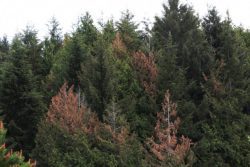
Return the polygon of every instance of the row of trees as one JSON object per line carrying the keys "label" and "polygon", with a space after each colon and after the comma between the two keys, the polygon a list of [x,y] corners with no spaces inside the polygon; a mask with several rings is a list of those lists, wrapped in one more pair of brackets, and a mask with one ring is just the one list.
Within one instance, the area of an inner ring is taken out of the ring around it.
{"label": "row of trees", "polygon": [[95,26],[91,17],[88,13],[81,17],[74,31],[70,34],[65,34],[63,38],[57,20],[52,19],[49,28],[49,36],[43,40],[37,39],[37,32],[29,27],[22,33],[16,35],[14,39],[9,43],[5,37],[0,40],[0,108],[1,116],[7,130],[6,144],[9,149],[22,150],[26,158],[31,158],[37,161],[37,166],[191,166],[250,166],[250,152],[250,95],[250,31],[234,26],[229,16],[223,20],[215,8],[209,9],[208,14],[201,20],[196,14],[192,7],[187,4],[180,4],[178,0],[169,0],[167,4],[163,5],[163,16],[156,17],[152,29],[138,30],[138,24],[133,21],[133,15],[128,12],[123,13],[121,19],[117,22],[110,20],[101,24],[99,29]]}

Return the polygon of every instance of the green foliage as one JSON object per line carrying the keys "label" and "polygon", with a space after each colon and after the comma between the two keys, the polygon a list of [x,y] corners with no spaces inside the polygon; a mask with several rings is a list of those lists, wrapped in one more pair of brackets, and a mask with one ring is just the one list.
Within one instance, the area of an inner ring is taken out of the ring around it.
{"label": "green foliage", "polygon": [[4,62],[7,58],[9,51],[10,48],[9,43],[6,36],[1,39],[0,40],[0,64]]}
{"label": "green foliage", "polygon": [[204,37],[203,32],[199,28],[200,25],[198,17],[194,13],[193,8],[185,4],[180,4],[178,0],[169,0],[168,5],[163,5],[164,9],[163,17],[156,17],[153,29],[153,45],[156,50],[165,49],[167,44],[172,40],[172,44],[176,49],[177,65],[187,70],[186,77],[190,79],[194,79],[200,81],[202,76],[202,72],[207,72],[213,62],[212,54],[211,49],[208,44]]}
{"label": "green foliage", "polygon": [[81,17],[78,24],[75,32],[70,36],[66,36],[63,42],[63,48],[58,51],[55,57],[55,61],[52,68],[49,76],[48,77],[49,83],[49,87],[51,87],[54,95],[62,84],[66,81],[70,84],[73,84],[77,86],[80,85],[79,80],[78,74],[80,73],[81,69],[81,65],[85,60],[89,60],[88,58],[93,52],[93,47],[95,42],[97,38],[97,34],[98,34],[97,30],[93,24],[93,21],[87,12],[83,17]]}
{"label": "green foliage", "polygon": [[[134,136],[128,136],[128,131],[123,127],[116,129],[112,126],[98,121],[90,111],[82,105],[78,110],[78,107],[71,105],[77,103],[77,96],[72,91],[72,87],[67,93],[64,85],[60,90],[59,94],[52,99],[52,103],[46,118],[40,123],[36,139],[36,147],[33,151],[33,156],[38,162],[38,166],[113,166],[126,166],[126,164],[130,164],[133,166],[140,163],[142,156],[142,148],[140,144]],[[79,122],[74,122],[72,115],[79,113]],[[132,148],[137,148],[136,153]],[[114,120],[118,126],[118,121]],[[72,127],[75,131],[71,131]],[[131,156],[127,154],[131,152]]]}
{"label": "green foliage", "polygon": [[49,37],[46,37],[44,41],[43,52],[43,59],[45,66],[46,72],[45,70],[45,75],[48,75],[55,61],[55,57],[57,53],[60,49],[62,46],[62,42],[61,29],[60,29],[58,21],[53,17],[52,18],[49,23],[51,23],[47,26],[49,26]]}
{"label": "green foliage", "polygon": [[142,147],[140,142],[137,140],[135,136],[132,136],[131,138],[126,141],[125,145],[122,145],[120,149],[119,156],[120,154],[119,164],[118,166],[124,167],[128,166],[135,167],[139,166],[143,166],[143,161],[145,161],[145,155],[143,153],[143,147]]}
{"label": "green foliage", "polygon": [[111,70],[112,66],[110,61],[112,54],[110,46],[104,39],[103,35],[99,35],[97,40],[93,45],[93,51],[92,53],[86,61],[82,63],[81,71],[78,75],[80,80],[80,84],[85,94],[87,102],[91,107],[93,110],[97,112],[100,119],[102,119],[103,113],[107,104],[108,104],[113,94],[112,79],[112,72]]}
{"label": "green foliage", "polygon": [[108,20],[102,27],[103,30],[102,31],[104,40],[108,43],[112,43],[115,38],[116,33],[115,26],[113,20]]}
{"label": "green foliage", "polygon": [[6,148],[5,145],[5,141],[6,131],[3,127],[3,123],[1,121],[0,123],[1,124],[0,131],[0,146],[1,144],[0,151],[0,166],[3,167],[17,166],[22,167],[32,167],[33,165],[29,163],[24,161],[24,157],[23,157],[21,152],[13,152],[13,151]]}
{"label": "green foliage", "polygon": [[0,105],[1,112],[3,116],[4,121],[7,125],[7,137],[8,141],[7,144],[11,144],[13,148],[18,149],[22,149],[26,157],[33,148],[34,146],[34,139],[36,132],[36,127],[44,111],[45,107],[43,102],[41,93],[38,90],[38,86],[35,78],[32,72],[32,68],[26,58],[25,51],[24,47],[19,39],[15,39],[12,44],[12,48],[11,53],[10,60],[4,64],[3,71],[4,71],[1,76]]}
{"label": "green foliage", "polygon": [[[25,158],[29,158],[32,148],[32,157],[38,161],[38,166],[129,166],[178,166],[171,156],[166,156],[166,160],[161,160],[150,154],[150,150],[145,143],[146,139],[153,135],[157,113],[161,107],[162,100],[166,90],[170,90],[173,100],[178,104],[178,115],[181,120],[176,137],[184,135],[192,140],[190,154],[182,161],[190,166],[250,166],[250,144],[249,140],[250,130],[250,31],[233,25],[228,13],[227,18],[222,19],[215,8],[209,9],[207,15],[201,20],[189,4],[181,4],[179,0],[168,0],[167,4],[163,4],[163,15],[156,17],[151,30],[149,22],[144,22],[145,30],[139,30],[141,26],[133,20],[134,16],[129,11],[123,12],[119,21],[110,20],[100,23],[98,28],[88,12],[82,16],[72,32],[63,35],[56,19],[52,18],[50,22],[48,36],[43,39],[38,39],[36,30],[29,26],[9,43],[6,37],[0,39],[0,109],[1,119],[6,125],[6,143],[8,147],[17,150],[23,150]],[[54,95],[58,93],[60,86],[66,82],[73,86],[68,93],[66,88],[61,100],[53,98],[51,104],[56,110],[53,116],[56,121],[47,122],[50,110],[44,119],[46,108]],[[14,152],[9,160],[22,163],[24,159]],[[0,158],[0,166],[8,166],[7,163],[5,158]],[[2,157],[6,156],[7,150],[1,146],[0,151]],[[4,143],[5,131],[0,131],[0,141]],[[80,112],[83,108],[87,111],[82,116]],[[182,141],[176,140],[178,145]]]}
{"label": "green foliage", "polygon": [[157,53],[157,57],[159,73],[157,85],[159,90],[160,100],[162,99],[165,92],[165,90],[169,89],[172,93],[173,99],[179,99],[183,98],[185,93],[186,93],[186,86],[187,82],[185,76],[185,70],[182,69],[177,66],[177,56],[176,58],[177,50],[176,45],[174,45],[172,40],[171,33],[170,33],[168,38],[169,38],[167,42],[166,47],[161,50]]}
{"label": "green foliage", "polygon": [[208,109],[209,119],[201,125],[203,137],[197,144],[194,151],[196,152],[199,160],[195,166],[200,166],[201,164],[205,166],[217,165],[218,166],[248,166],[250,162],[249,161],[249,142],[246,135],[248,130],[249,124],[249,118],[245,117],[238,108],[239,104],[236,98],[228,98],[223,101],[212,97],[207,97],[206,100],[208,101],[209,107]]}
{"label": "green foliage", "polygon": [[123,41],[127,47],[129,51],[137,51],[140,47],[141,46],[140,35],[138,30],[138,26],[133,20],[134,16],[135,15],[131,14],[128,10],[124,12],[123,11],[122,16],[118,22],[117,23],[116,22],[118,31],[121,35],[121,37]]}
{"label": "green foliage", "polygon": [[209,10],[207,16],[203,19],[202,26],[204,30],[206,37],[207,40],[211,46],[216,49],[220,47],[221,47],[221,42],[223,42],[219,40],[220,34],[222,31],[221,19],[219,15],[218,16],[218,11],[214,8],[213,8]]}
{"label": "green foliage", "polygon": [[56,125],[49,124],[43,120],[39,125],[38,133],[36,139],[36,147],[33,151],[32,156],[38,161],[37,166],[49,166],[53,167],[64,166],[66,167],[71,166],[94,166],[94,158],[93,151],[91,151],[88,142],[83,134],[76,134],[72,135],[62,129]]}
{"label": "green foliage", "polygon": [[21,41],[23,49],[23,53],[31,67],[32,72],[38,81],[40,81],[44,75],[44,65],[43,63],[41,54],[42,50],[42,45],[39,41],[38,37],[37,36],[37,31],[35,30],[31,27],[27,27],[23,32],[23,33],[19,35],[19,37]]}

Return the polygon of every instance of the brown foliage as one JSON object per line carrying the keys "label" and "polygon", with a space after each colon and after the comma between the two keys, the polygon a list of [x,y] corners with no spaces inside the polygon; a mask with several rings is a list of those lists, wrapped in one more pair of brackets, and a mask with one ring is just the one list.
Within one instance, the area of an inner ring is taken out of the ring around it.
{"label": "brown foliage", "polygon": [[127,128],[123,127],[121,128],[120,132],[116,132],[114,129],[113,130],[111,126],[106,124],[105,127],[105,129],[109,131],[111,133],[114,140],[115,141],[120,144],[124,144],[126,140],[126,139],[128,136],[128,132]]}
{"label": "brown foliage", "polygon": [[179,140],[180,140],[180,144],[177,144],[175,150],[175,154],[179,156],[177,156],[178,160],[179,161],[185,160],[183,159],[186,157],[187,153],[190,149],[191,143],[192,145],[191,139],[190,139],[186,137],[182,136]]}
{"label": "brown foliage", "polygon": [[89,109],[84,106],[79,107],[78,102],[78,97],[73,91],[73,85],[67,92],[67,84],[65,83],[60,89],[58,94],[52,98],[52,101],[48,112],[47,115],[46,121],[53,124],[57,124],[62,128],[71,133],[74,133],[82,130],[89,133],[95,130],[96,126],[98,125],[98,121],[96,117],[91,113],[90,113]]}
{"label": "brown foliage", "polygon": [[157,67],[155,62],[155,58],[153,54],[146,55],[142,52],[140,51],[133,54],[133,61],[134,67],[138,72],[139,75],[138,76],[141,83],[147,93],[151,95],[155,95],[156,91],[156,88],[155,83],[157,78],[158,72]]}
{"label": "brown foliage", "polygon": [[114,55],[117,55],[120,59],[127,51],[127,49],[124,43],[121,38],[121,36],[119,32],[117,32],[114,41],[113,39],[112,47],[114,50],[116,54]]}
{"label": "brown foliage", "polygon": [[180,119],[177,115],[177,105],[170,100],[170,95],[169,91],[166,91],[164,99],[162,105],[162,112],[158,112],[157,115],[157,122],[155,127],[154,134],[147,142],[150,146],[151,151],[160,161],[164,161],[167,157],[168,156],[172,155],[176,159],[177,163],[181,163],[184,159],[190,149],[191,141],[190,139],[183,136],[180,138],[177,137],[176,134],[180,124]]}
{"label": "brown foliage", "polygon": [[68,131],[73,132],[77,129],[79,129],[83,127],[83,110],[78,111],[78,99],[76,95],[74,95],[73,91],[73,87],[71,87],[67,92],[67,84],[64,84],[60,89],[58,94],[52,98],[52,101],[46,118],[48,122],[55,123],[59,123],[59,125],[63,128]]}
{"label": "brown foliage", "polygon": [[96,115],[97,114],[92,113],[89,109],[84,116],[84,129],[83,127],[84,132],[88,134],[92,134],[96,132],[100,125],[101,124]]}
{"label": "brown foliage", "polygon": [[224,61],[223,59],[219,61],[219,65],[218,66],[215,70],[210,72],[210,76],[207,76],[207,75],[203,73],[203,77],[206,82],[208,83],[209,87],[211,87],[212,90],[210,91],[215,95],[220,94],[224,92],[225,90],[225,89],[221,81],[220,80],[220,75],[225,65]]}
{"label": "brown foliage", "polygon": [[90,111],[89,109],[82,105],[79,108],[78,101],[78,97],[73,91],[73,86],[67,90],[67,84],[64,84],[60,89],[59,93],[53,97],[46,119],[48,123],[56,124],[65,130],[70,133],[75,133],[79,131],[82,131],[87,134],[94,135],[98,140],[103,140],[99,134],[104,131],[107,133],[111,134],[113,140],[118,143],[124,143],[126,138],[128,134],[128,130],[126,128],[122,128],[118,133],[109,125],[100,122],[95,114]]}

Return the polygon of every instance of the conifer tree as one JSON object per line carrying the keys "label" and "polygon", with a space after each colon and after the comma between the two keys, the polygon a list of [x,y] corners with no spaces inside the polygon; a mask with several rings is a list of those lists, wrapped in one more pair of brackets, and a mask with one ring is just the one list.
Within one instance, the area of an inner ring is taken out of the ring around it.
{"label": "conifer tree", "polygon": [[114,98],[113,97],[109,105],[107,105],[107,107],[105,111],[104,120],[104,122],[110,125],[112,130],[115,132],[116,132],[120,131],[123,127],[124,126],[125,128],[126,124],[126,121],[124,117],[124,114],[122,114],[122,111],[119,105],[115,102]]}
{"label": "conifer tree", "polygon": [[168,89],[172,92],[172,98],[175,100],[179,100],[183,98],[187,88],[186,89],[187,80],[185,76],[186,70],[181,68],[177,65],[177,46],[173,44],[172,37],[171,33],[169,33],[167,43],[165,44],[165,48],[160,49],[156,54],[156,58],[158,71],[157,84],[158,90],[158,94],[159,96],[157,100],[159,101],[161,100],[158,100],[163,98],[165,93],[165,90]]}
{"label": "conifer tree", "polygon": [[37,85],[37,81],[32,72],[32,67],[27,60],[25,53],[25,48],[23,45],[21,39],[15,38],[12,43],[11,47],[11,51],[10,60],[5,64],[4,68],[4,72],[1,76],[0,105],[1,112],[4,119],[4,123],[6,123],[7,133],[7,145],[19,150],[22,149],[25,156],[28,156],[30,152],[34,146],[34,139],[37,129],[37,124],[43,114],[45,107],[43,102],[41,93],[38,90]]}
{"label": "conifer tree", "polygon": [[[216,49],[220,48],[222,44],[220,40],[220,35],[222,31],[222,26],[221,22],[222,22],[217,10],[216,9],[215,7],[211,9],[207,11],[209,12],[208,13],[207,16],[203,19],[202,26],[204,30],[206,37],[206,38],[209,43],[215,50],[216,52]],[[217,56],[218,53],[214,53],[217,55],[216,58],[218,58],[218,54]]]}
{"label": "conifer tree", "polygon": [[[226,84],[226,87],[230,89],[235,88],[239,88],[243,83],[241,78],[245,78],[244,74],[248,68],[245,64],[248,60],[247,50],[246,45],[243,40],[241,36],[237,35],[237,31],[233,28],[229,14],[225,20],[221,22],[218,12],[214,8],[208,11],[208,15],[204,19],[203,26],[205,30],[208,39],[210,35],[210,37],[213,42],[211,44],[216,53],[216,57],[217,61],[224,61],[223,75],[223,79]],[[234,81],[232,84],[232,79]]]}
{"label": "conifer tree", "polygon": [[5,36],[1,39],[0,40],[0,64],[4,62],[7,58],[9,51],[10,48],[8,40],[6,36]]}
{"label": "conifer tree", "polygon": [[[123,41],[121,37],[118,31],[112,45],[113,51],[113,58],[112,64],[114,65],[113,69],[115,78],[113,84],[116,92],[115,96],[118,100],[118,102],[125,113],[126,118],[130,124],[131,131],[135,132],[142,140],[145,136],[149,135],[152,128],[149,123],[153,121],[153,113],[155,105],[155,102],[153,98],[151,98],[151,94],[145,93],[142,81],[146,78],[147,82],[150,84],[151,81],[149,81],[146,75],[147,71],[151,70],[147,67],[153,67],[151,72],[153,74],[149,76],[153,78],[152,83],[154,83],[155,71],[155,66],[154,62],[147,61],[148,59],[144,57],[146,59],[141,58],[141,54],[140,53],[138,59],[135,60],[132,53],[128,50],[126,45]],[[140,80],[140,71],[144,74],[141,81]],[[141,59],[145,60],[144,64],[140,63]],[[145,66],[146,62],[150,62],[150,64]],[[138,64],[142,65],[137,67]],[[137,69],[140,68],[140,70]]]}
{"label": "conifer tree", "polygon": [[49,74],[50,71],[54,62],[55,62],[55,57],[57,53],[60,49],[62,46],[63,41],[61,31],[61,27],[60,29],[59,24],[57,20],[53,17],[52,18],[49,23],[48,28],[49,26],[49,36],[45,38],[44,42],[43,51],[43,57],[46,68],[46,70],[45,75]]}
{"label": "conifer tree", "polygon": [[176,165],[185,164],[185,159],[190,151],[191,141],[189,138],[183,136],[178,138],[177,134],[180,124],[180,119],[177,115],[177,105],[170,100],[170,95],[168,91],[166,91],[164,99],[162,105],[162,112],[158,112],[157,115],[157,122],[155,128],[154,135],[150,138],[148,139],[147,144],[149,144],[150,148],[150,150],[157,158],[160,161],[159,164],[173,166],[174,164]]}
{"label": "conifer tree", "polygon": [[133,20],[134,16],[135,15],[131,14],[128,10],[122,13],[122,17],[120,19],[116,24],[117,25],[117,29],[119,33],[121,36],[122,41],[124,42],[127,47],[128,51],[137,51],[140,47],[141,43],[140,39],[140,35],[138,29],[138,24],[136,24]]}
{"label": "conifer tree", "polygon": [[73,92],[73,87],[69,88],[69,90],[66,82],[60,89],[57,95],[52,98],[50,106],[46,117],[41,120],[38,127],[38,132],[36,138],[36,148],[33,150],[32,157],[37,160],[37,166],[50,166],[54,167],[61,166],[95,166],[93,161],[94,157],[87,140],[85,134],[92,133],[97,125],[95,121],[95,117],[89,113],[89,110],[85,106],[81,105],[79,106],[78,96]]}
{"label": "conifer tree", "polygon": [[103,25],[102,29],[103,27],[102,31],[104,38],[104,40],[108,42],[108,43],[112,43],[113,39],[114,40],[116,33],[115,25],[113,20],[109,20]]}
{"label": "conifer tree", "polygon": [[[0,144],[7,143],[0,147],[0,166],[28,166],[33,164],[24,162],[20,152],[14,152],[9,150],[22,150],[26,159],[30,157],[37,160],[37,166],[67,167],[72,166],[119,166],[123,167],[132,166],[199,166],[250,166],[250,117],[250,31],[234,25],[228,13],[226,18],[222,19],[218,11],[214,8],[209,9],[208,14],[201,20],[190,4],[181,4],[179,0],[168,0],[167,4],[163,5],[163,16],[157,16],[151,30],[148,22],[144,22],[146,28],[143,32],[139,30],[139,25],[133,20],[134,16],[128,11],[124,12],[118,21],[109,20],[100,24],[100,28],[96,26],[88,12],[80,18],[72,33],[66,34],[62,37],[61,30],[57,21],[53,17],[50,23],[48,36],[44,39],[39,39],[35,29],[29,26],[9,43],[6,36],[0,39],[0,118],[4,122],[7,132],[3,128],[0,121]],[[44,104],[51,102],[48,111]],[[75,86],[69,88],[65,82]]]}
{"label": "conifer tree", "polygon": [[42,78],[44,71],[43,61],[41,53],[42,49],[42,45],[39,41],[38,37],[37,36],[37,31],[32,28],[27,26],[27,27],[20,36],[20,38],[22,42],[23,47],[25,48],[24,53],[28,62],[31,66],[32,72],[39,82]]}
{"label": "conifer tree", "polygon": [[213,57],[211,57],[211,53],[210,48],[205,38],[203,32],[199,28],[200,24],[199,19],[194,13],[193,8],[186,4],[180,4],[178,0],[169,0],[167,5],[163,5],[164,12],[162,17],[157,17],[152,31],[153,33],[153,45],[156,50],[160,49],[164,49],[170,38],[169,34],[171,34],[172,41],[173,45],[177,47],[176,53],[177,61],[177,65],[187,70],[186,77],[189,79],[193,79],[199,82],[202,80],[202,72],[207,72],[209,68],[213,62]]}
{"label": "conifer tree", "polygon": [[53,65],[52,69],[49,76],[50,84],[53,89],[54,95],[58,91],[61,85],[66,81],[70,84],[74,84],[77,89],[80,84],[78,75],[81,71],[81,64],[83,64],[85,60],[89,60],[91,55],[93,55],[93,46],[97,39],[98,32],[96,28],[93,23],[93,21],[89,13],[87,13],[81,17],[75,31],[70,35],[66,36],[63,42],[64,47],[58,52],[55,58],[56,60]]}
{"label": "conifer tree", "polygon": [[10,150],[6,148],[5,140],[6,131],[3,126],[3,122],[0,122],[0,156],[0,166],[3,167],[17,166],[26,167],[35,167],[36,165],[36,161],[32,162],[30,160],[27,162],[24,161],[24,158],[22,154],[22,151],[13,152],[12,148],[11,150]]}
{"label": "conifer tree", "polygon": [[197,116],[200,121],[197,125],[197,130],[203,132],[201,139],[199,140],[194,148],[194,152],[197,154],[198,160],[195,164],[196,167],[201,165],[208,166],[214,165],[221,166],[248,166],[250,162],[249,161],[249,143],[247,135],[249,132],[249,116],[242,113],[243,107],[237,96],[233,97],[228,96],[227,93],[228,93],[220,79],[213,75],[213,76],[207,78],[207,82],[204,86],[206,89],[206,94],[199,108],[204,112],[198,115]]}
{"label": "conifer tree", "polygon": [[108,104],[111,98],[113,92],[111,82],[112,84],[112,74],[111,70],[112,66],[110,61],[112,52],[111,51],[111,45],[104,40],[104,36],[100,34],[98,37],[97,41],[94,43],[93,47],[93,51],[92,53],[84,63],[82,63],[81,73],[78,74],[79,76],[81,87],[85,93],[86,99],[88,103],[94,111],[96,111],[100,119],[102,120],[103,114],[106,107],[106,104]]}
{"label": "conifer tree", "polygon": [[134,68],[137,70],[138,74],[139,81],[140,81],[142,86],[149,95],[154,96],[156,95],[156,80],[158,76],[158,70],[155,62],[155,58],[153,54],[146,55],[142,52],[140,51],[133,54],[133,58]]}
{"label": "conifer tree", "polygon": [[[226,19],[221,21],[216,10],[212,9],[204,20],[203,26],[206,28],[211,27],[210,31],[206,31],[206,36],[211,36],[216,43],[211,43],[216,54],[217,64],[216,62],[215,67],[210,69],[211,71],[209,75],[204,74],[204,78],[205,82],[203,88],[206,93],[205,97],[200,106],[201,110],[203,110],[203,114],[196,114],[203,123],[198,126],[203,132],[201,140],[197,144],[194,150],[199,158],[196,164],[198,167],[201,163],[206,166],[214,165],[221,166],[248,166],[249,162],[246,158],[249,154],[248,150],[247,137],[244,135],[249,133],[248,124],[249,117],[243,113],[244,109],[248,102],[247,88],[249,83],[246,74],[249,68],[247,64],[249,58],[248,57],[246,45],[243,38],[238,34],[237,30],[232,25],[229,15]],[[236,150],[241,149],[241,152]]]}
{"label": "conifer tree", "polygon": [[[143,158],[142,152],[142,148],[139,142],[137,142],[136,138],[128,135],[128,130],[124,127],[117,129],[112,125],[107,124],[109,121],[105,123],[100,122],[96,116],[83,104],[79,105],[78,95],[73,92],[73,87],[68,89],[66,84],[64,84],[57,95],[53,97],[47,116],[41,121],[36,139],[36,147],[33,152],[33,156],[37,161],[37,166],[125,166],[129,164],[133,166],[137,164],[141,166],[141,158]],[[137,148],[136,152],[133,149]],[[129,152],[132,155],[128,155]]]}

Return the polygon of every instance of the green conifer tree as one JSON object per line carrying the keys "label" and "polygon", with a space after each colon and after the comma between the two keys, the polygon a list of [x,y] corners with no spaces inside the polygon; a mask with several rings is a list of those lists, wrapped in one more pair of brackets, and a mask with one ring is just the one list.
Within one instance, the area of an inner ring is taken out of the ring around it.
{"label": "green conifer tree", "polygon": [[11,47],[11,52],[10,59],[4,66],[3,74],[1,75],[0,106],[1,112],[4,119],[4,123],[6,123],[7,133],[7,145],[11,145],[11,147],[19,150],[22,149],[25,156],[28,156],[31,151],[34,147],[34,138],[36,134],[37,128],[37,124],[44,112],[45,107],[43,102],[41,93],[38,90],[38,86],[37,81],[34,76],[32,72],[32,65],[30,65],[26,58],[25,52],[25,48],[23,45],[21,40],[16,37],[13,41]]}
{"label": "green conifer tree", "polygon": [[24,167],[35,167],[36,165],[36,161],[35,161],[31,163],[30,159],[29,162],[25,162],[24,159],[23,154],[22,156],[22,151],[14,152],[13,151],[6,148],[5,141],[6,131],[3,126],[3,124],[4,123],[0,122],[0,156],[0,166],[3,167],[17,166]]}
{"label": "green conifer tree", "polygon": [[58,51],[61,49],[63,41],[62,37],[61,30],[59,23],[53,16],[49,23],[48,28],[49,26],[49,36],[45,38],[44,42],[43,51],[43,56],[44,63],[46,67],[46,71],[44,75],[48,75],[52,67],[54,62],[55,62],[55,58]]}
{"label": "green conifer tree", "polygon": [[176,57],[177,65],[181,67],[186,70],[186,76],[188,79],[192,79],[199,82],[202,80],[202,72],[207,72],[210,67],[213,63],[213,60],[211,49],[208,44],[203,33],[199,28],[200,24],[199,18],[195,14],[193,8],[186,4],[180,4],[178,0],[169,0],[167,5],[163,5],[164,9],[162,17],[157,17],[152,31],[153,33],[153,45],[156,50],[165,48],[169,40],[169,34],[171,34],[172,42],[175,47],[176,45]]}

